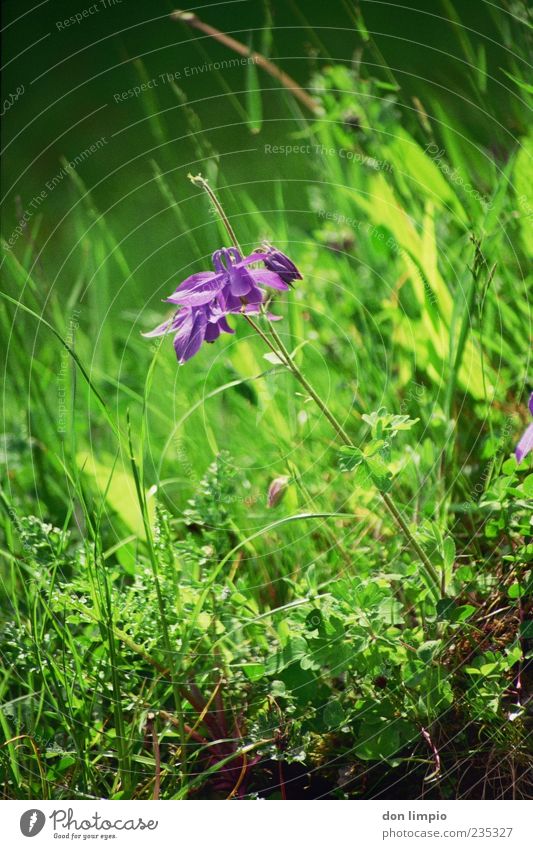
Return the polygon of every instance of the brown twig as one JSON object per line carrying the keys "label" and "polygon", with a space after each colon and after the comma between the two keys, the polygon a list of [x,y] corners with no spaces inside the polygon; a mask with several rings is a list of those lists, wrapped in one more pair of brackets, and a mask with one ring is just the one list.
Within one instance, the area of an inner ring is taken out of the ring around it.
{"label": "brown twig", "polygon": [[170,15],[171,19],[187,24],[192,27],[215,39],[242,56],[250,59],[286,88],[309,110],[314,114],[320,114],[320,107],[294,79],[261,54],[249,48],[241,42],[200,20],[194,12],[175,10]]}
{"label": "brown twig", "polygon": [[239,776],[235,785],[229,794],[226,798],[227,800],[231,800],[237,795],[238,791],[242,784],[246,776],[248,765],[248,761],[246,751],[242,755],[242,764]]}

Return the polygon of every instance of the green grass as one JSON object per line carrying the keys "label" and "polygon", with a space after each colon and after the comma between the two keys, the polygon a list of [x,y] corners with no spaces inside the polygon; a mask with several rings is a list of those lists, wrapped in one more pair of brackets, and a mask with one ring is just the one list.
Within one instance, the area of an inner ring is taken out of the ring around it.
{"label": "green grass", "polygon": [[[160,301],[186,275],[209,266],[209,254],[227,239],[202,194],[189,185],[185,167],[173,168],[164,149],[154,152],[146,185],[132,185],[130,205],[147,196],[150,216],[136,229],[118,202],[101,209],[78,175],[73,175],[62,262],[51,277],[37,256],[43,246],[37,228],[3,256],[4,280],[0,312],[6,349],[1,523],[2,633],[0,781],[5,798],[217,798],[243,795],[333,797],[526,797],[531,793],[531,539],[531,456],[518,468],[511,452],[526,424],[531,330],[530,140],[508,141],[504,157],[495,155],[435,99],[423,103],[431,121],[421,116],[387,73],[385,85],[338,62],[312,80],[324,117],[307,119],[291,104],[282,143],[309,145],[312,152],[296,163],[264,154],[262,170],[232,178],[190,106],[184,110],[197,148],[194,169],[208,175],[245,250],[267,238],[295,259],[305,279],[276,303],[282,340],[366,459],[343,453],[326,418],[244,322],[235,321],[236,331],[178,369],[169,339],[154,344],[139,335],[161,321],[167,307]],[[446,587],[436,600],[415,551],[383,508],[380,491],[386,491]],[[248,91],[246,132],[264,131],[270,118]],[[268,485],[282,474],[290,480],[279,506],[267,508]],[[156,145],[165,140],[165,117],[148,112]],[[514,98],[530,96],[514,64]],[[473,96],[483,97],[483,79],[472,77]],[[466,57],[476,47],[462,36]],[[379,409],[381,425],[368,419]],[[345,121],[355,113],[359,129]]]}

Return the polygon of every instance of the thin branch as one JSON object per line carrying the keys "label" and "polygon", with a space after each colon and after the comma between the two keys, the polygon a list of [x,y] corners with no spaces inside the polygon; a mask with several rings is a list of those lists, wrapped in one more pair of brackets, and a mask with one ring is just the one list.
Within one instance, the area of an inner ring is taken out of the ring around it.
{"label": "thin branch", "polygon": [[249,48],[241,42],[200,20],[194,12],[179,10],[175,10],[170,15],[172,20],[184,23],[215,39],[219,42],[242,56],[250,59],[286,88],[310,111],[315,115],[320,114],[320,107],[294,79],[261,54]]}

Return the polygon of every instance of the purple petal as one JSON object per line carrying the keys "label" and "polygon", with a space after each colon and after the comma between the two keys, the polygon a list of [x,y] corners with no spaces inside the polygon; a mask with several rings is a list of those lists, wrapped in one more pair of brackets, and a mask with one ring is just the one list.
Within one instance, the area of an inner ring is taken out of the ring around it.
{"label": "purple petal", "polygon": [[175,327],[176,316],[174,316],[170,319],[169,319],[158,326],[153,330],[142,334],[143,337],[149,338],[158,337],[163,335],[168,332]]}
{"label": "purple petal", "polygon": [[231,328],[224,316],[223,316],[216,321],[209,320],[206,328],[205,337],[205,342],[214,342],[219,336],[222,331],[233,335],[235,331]]}
{"label": "purple petal", "polygon": [[178,340],[183,341],[184,345],[189,338],[193,324],[193,311],[189,308],[180,310],[178,316],[181,320],[175,336],[174,343]]}
{"label": "purple petal", "polygon": [[275,272],[261,269],[262,270],[254,270],[251,272],[256,282],[261,285],[280,290],[288,290],[289,288],[288,284]]}
{"label": "purple petal", "polygon": [[263,262],[269,255],[265,252],[261,252],[257,251],[240,260],[236,265],[236,267],[246,266],[247,265],[258,262]]}
{"label": "purple petal", "polygon": [[212,272],[201,272],[192,275],[182,282],[173,294],[165,300],[171,303],[179,304],[186,307],[200,306],[209,302],[215,297],[223,284],[224,279],[224,275],[218,275]]}
{"label": "purple petal", "polygon": [[515,455],[518,463],[521,463],[524,458],[533,450],[533,423],[528,426],[528,427],[519,442],[516,448]]}
{"label": "purple petal", "polygon": [[528,406],[529,406],[529,410],[532,416],[533,416],[533,393],[531,393]]}
{"label": "purple petal", "polygon": [[303,278],[296,266],[289,257],[280,251],[270,246],[267,246],[268,250],[267,256],[264,261],[265,266],[271,271],[277,273],[287,284],[291,284],[295,280]]}
{"label": "purple petal", "polygon": [[226,273],[227,269],[223,262],[223,258],[227,261],[226,257],[227,249],[219,249],[212,254],[212,263],[214,267],[217,274],[222,274]]}
{"label": "purple petal", "polygon": [[205,342],[211,343],[215,341],[219,336],[221,332],[218,322],[212,323],[213,322],[208,322],[205,333]]}
{"label": "purple petal", "polygon": [[207,316],[204,310],[187,311],[182,326],[176,335],[174,341],[174,346],[179,363],[182,364],[196,354],[204,341],[207,323]]}
{"label": "purple petal", "polygon": [[251,289],[246,296],[246,302],[249,304],[261,304],[263,301],[263,292],[258,286],[254,284]]}
{"label": "purple petal", "polygon": [[223,317],[218,321],[218,325],[221,331],[231,334],[235,333],[234,329],[230,326],[225,317]]}
{"label": "purple petal", "polygon": [[273,480],[268,488],[267,501],[267,506],[270,508],[274,508],[279,504],[286,492],[288,487],[289,481],[290,480],[288,476],[282,476]]}
{"label": "purple petal", "polygon": [[244,265],[240,252],[234,247],[223,248],[214,252],[212,256],[212,262],[217,274],[227,275],[234,268],[240,268]]}
{"label": "purple petal", "polygon": [[228,259],[228,266],[239,264],[238,263],[242,262],[242,257],[238,249],[235,246],[228,248],[225,252]]}
{"label": "purple petal", "polygon": [[231,294],[237,297],[245,297],[254,285],[254,279],[251,273],[243,267],[233,266],[229,272],[229,282]]}
{"label": "purple petal", "polygon": [[222,313],[229,313],[240,312],[243,306],[241,298],[235,296],[231,293],[229,285],[223,289],[219,298],[217,299]]}

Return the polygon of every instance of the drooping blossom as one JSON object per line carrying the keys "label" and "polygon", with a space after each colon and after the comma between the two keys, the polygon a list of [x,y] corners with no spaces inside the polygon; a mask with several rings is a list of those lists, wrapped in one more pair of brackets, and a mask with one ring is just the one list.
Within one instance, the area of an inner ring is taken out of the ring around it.
{"label": "drooping blossom", "polygon": [[[175,315],[144,336],[153,337],[174,333],[174,346],[179,363],[183,364],[198,352],[203,342],[214,342],[222,332],[234,333],[226,318],[229,314],[246,313],[259,313],[267,296],[262,287],[287,290],[288,282],[282,277],[300,275],[293,263],[285,256],[271,248],[253,253],[243,259],[238,250],[232,247],[219,249],[212,256],[214,271],[193,274],[181,283],[167,301],[181,307]],[[276,262],[280,268],[280,274],[269,267],[264,268],[250,267],[260,263],[272,262],[272,254],[276,255]],[[268,320],[276,320],[281,317],[265,313]]]}
{"label": "drooping blossom", "polygon": [[[518,463],[521,463],[524,458],[533,450],[533,422],[527,428],[520,440],[515,451],[515,455]],[[529,399],[529,411],[533,417],[533,392]]]}
{"label": "drooping blossom", "polygon": [[222,332],[233,334],[234,330],[229,326],[224,314],[211,309],[209,303],[198,307],[184,307],[171,318],[160,325],[153,330],[142,335],[149,338],[161,336],[170,333],[174,333],[174,347],[178,361],[181,365],[196,354],[204,341],[209,342],[214,342]]}
{"label": "drooping blossom", "polygon": [[294,280],[302,279],[300,272],[292,261],[285,254],[269,245],[265,245],[264,248],[266,255],[264,262],[266,267],[271,271],[277,273],[282,280],[290,286]]}

